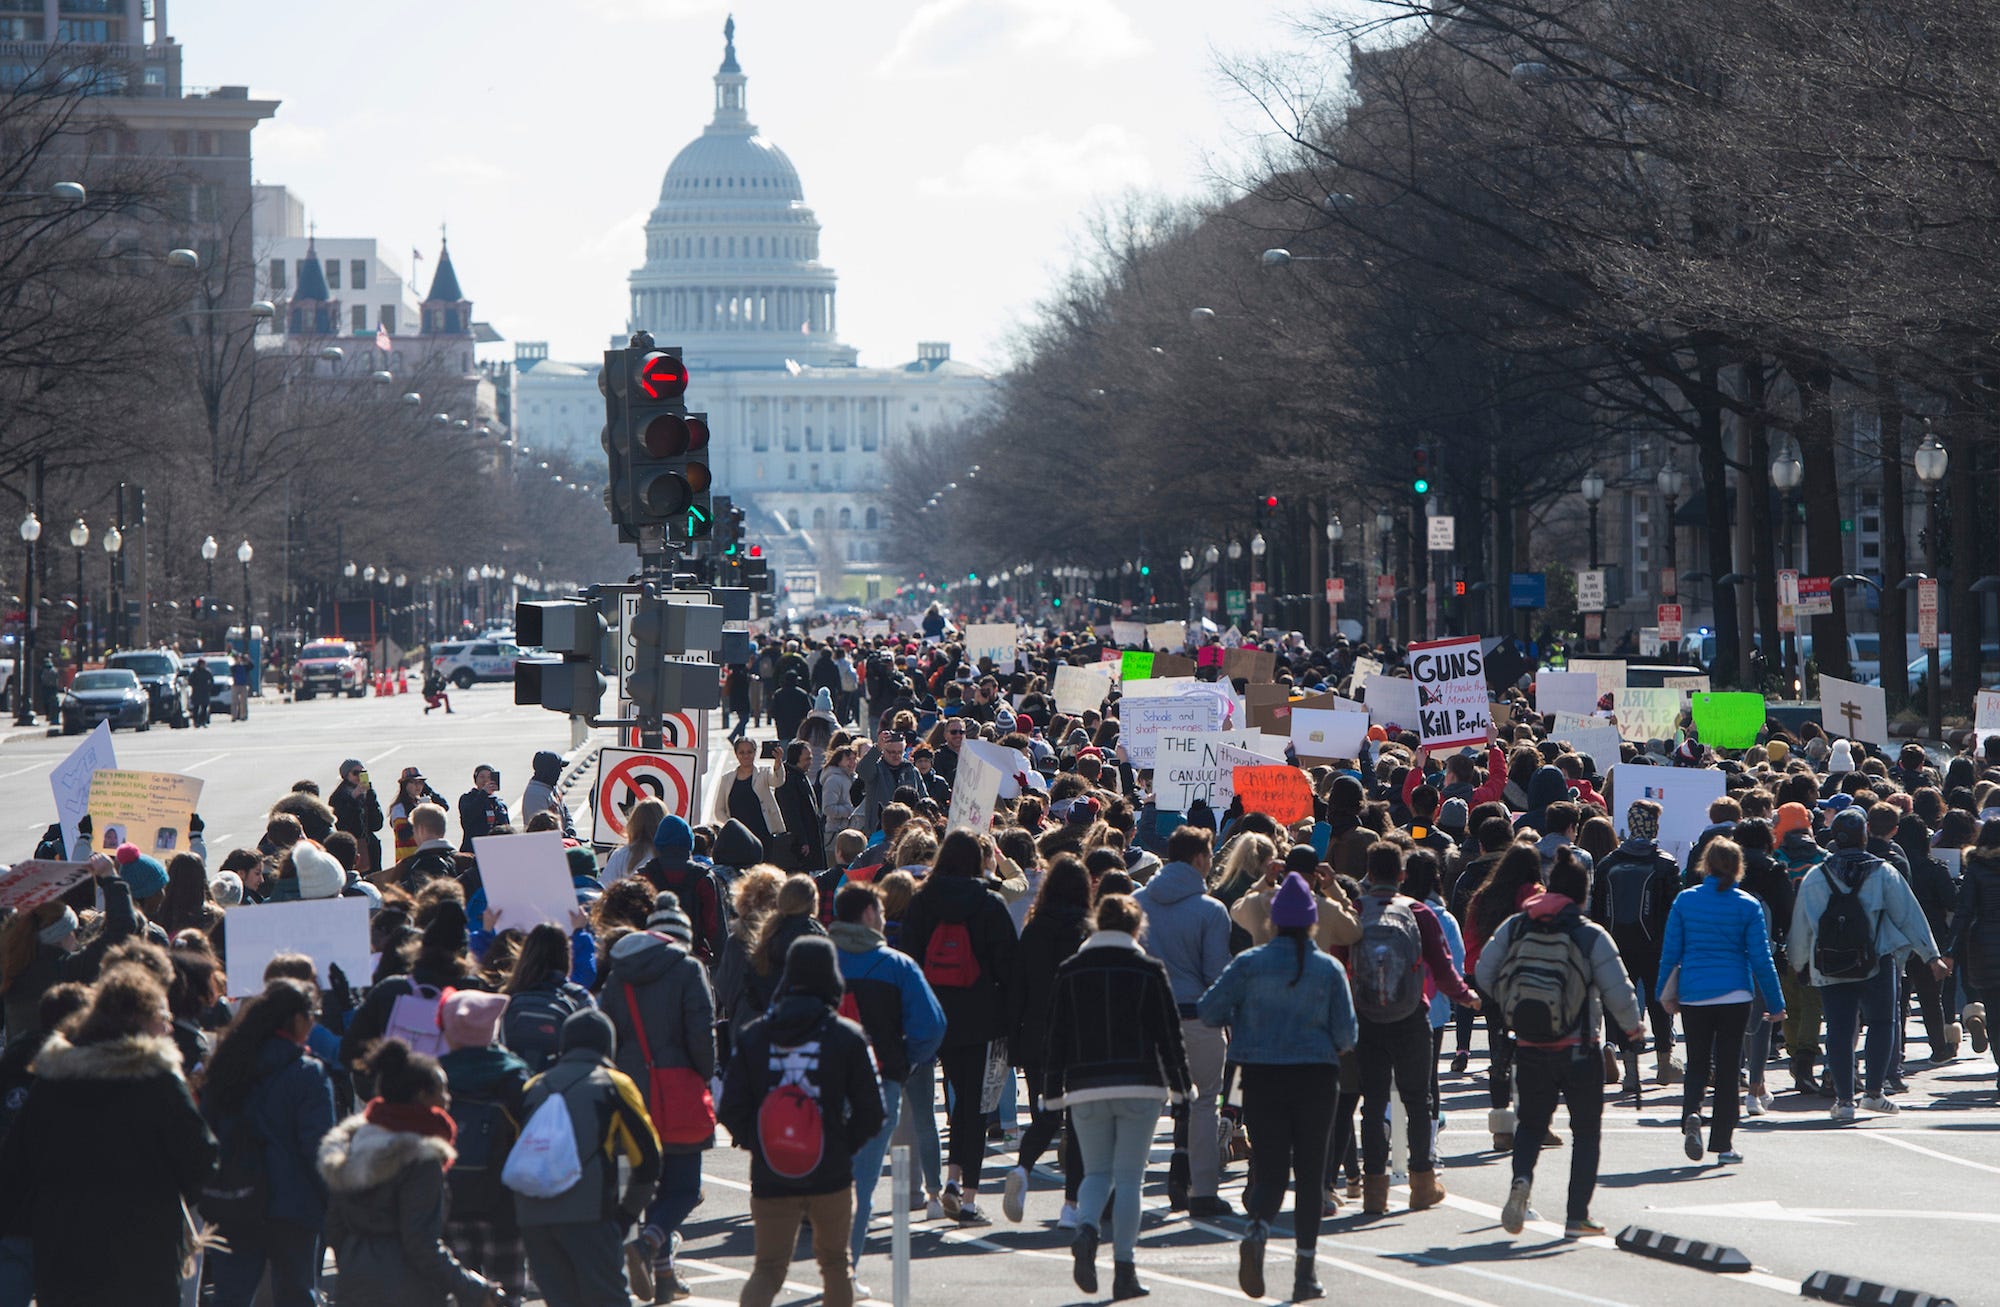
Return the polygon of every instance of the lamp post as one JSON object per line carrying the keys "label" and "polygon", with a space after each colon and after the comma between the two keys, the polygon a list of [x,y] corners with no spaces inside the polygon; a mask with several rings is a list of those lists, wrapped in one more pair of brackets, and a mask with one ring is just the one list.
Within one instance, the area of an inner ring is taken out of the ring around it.
{"label": "lamp post", "polygon": [[[1949,460],[1948,450],[1931,434],[1913,453],[1913,463],[1917,476],[1928,492],[1925,535],[1928,571],[1933,579],[1939,577],[1937,533],[1937,505],[1939,489],[1946,474]],[[1941,739],[1941,675],[1939,651],[1935,641],[1927,653],[1928,709],[1930,734],[1933,739]],[[1974,623],[1972,639],[1978,640],[1978,624]]]}
{"label": "lamp post", "polygon": [[[1380,548],[1380,566],[1378,574],[1378,588],[1379,578],[1389,576],[1389,558],[1390,534],[1394,525],[1394,516],[1387,508],[1378,510],[1375,520]],[[1386,643],[1388,639],[1390,614],[1378,604],[1377,637],[1378,643]]]}
{"label": "lamp post", "polygon": [[[1244,557],[1244,548],[1241,542],[1236,540],[1231,540],[1226,549],[1227,555],[1233,565]],[[1250,629],[1249,620],[1250,606],[1246,582],[1245,607],[1244,620],[1246,633]]]}
{"label": "lamp post", "polygon": [[1659,489],[1665,500],[1666,516],[1665,528],[1666,564],[1669,573],[1673,575],[1674,583],[1662,589],[1663,598],[1677,598],[1676,546],[1675,515],[1677,503],[1686,490],[1686,475],[1675,467],[1670,465],[1661,469],[1657,479]]}
{"label": "lamp post", "polygon": [[[1328,577],[1344,580],[1343,569],[1343,546],[1345,527],[1336,512],[1326,524],[1325,531],[1331,558]],[[1326,628],[1329,642],[1337,632],[1336,609],[1328,604],[1326,614]]]}
{"label": "lamp post", "polygon": [[111,611],[106,627],[107,644],[116,645],[122,632],[122,608],[118,583],[118,556],[123,544],[122,531],[114,524],[102,537],[102,545],[107,557],[107,586],[111,607]]}
{"label": "lamp post", "polygon": [[219,551],[219,545],[213,535],[207,535],[199,547],[200,556],[204,559],[206,574],[206,602],[212,614],[215,598],[214,563]]}
{"label": "lamp post", "polygon": [[[1787,443],[1774,455],[1769,469],[1771,482],[1781,493],[1782,539],[1785,569],[1795,567],[1793,555],[1793,532],[1795,517],[1795,493],[1803,481],[1804,468],[1795,446]],[[1783,662],[1787,678],[1793,677],[1797,640],[1795,631],[1786,636]],[[1796,615],[1792,622],[1796,628]]]}
{"label": "lamp post", "polygon": [[[1579,487],[1579,492],[1587,504],[1588,514],[1588,567],[1593,573],[1599,569],[1599,542],[1598,521],[1599,507],[1606,490],[1606,484],[1602,476],[1594,471],[1584,474]],[[1599,640],[1589,642],[1593,652],[1601,642],[1603,614],[1599,612]]]}
{"label": "lamp post", "polygon": [[42,531],[42,525],[31,507],[19,525],[19,534],[24,543],[27,575],[24,591],[24,616],[22,637],[18,647],[15,682],[16,700],[16,725],[33,725],[36,666],[34,661],[37,618],[37,599],[35,585],[35,547]]}
{"label": "lamp post", "polygon": [[254,551],[249,541],[244,539],[235,554],[243,569],[244,596],[242,619],[244,644],[246,652],[250,649],[252,624],[251,613],[252,601],[250,567]]}
{"label": "lamp post", "polygon": [[75,662],[79,667],[82,663],[88,642],[87,636],[88,624],[85,618],[87,607],[84,585],[83,564],[83,552],[90,540],[90,530],[80,515],[73,523],[68,532],[68,538],[75,551],[76,568],[77,636],[75,643]]}
{"label": "lamp post", "polygon": [[1248,597],[1248,605],[1251,618],[1251,630],[1261,630],[1261,606],[1258,602],[1257,586],[1260,568],[1268,548],[1265,538],[1259,532],[1253,535],[1250,545],[1252,560],[1250,568],[1250,593]]}

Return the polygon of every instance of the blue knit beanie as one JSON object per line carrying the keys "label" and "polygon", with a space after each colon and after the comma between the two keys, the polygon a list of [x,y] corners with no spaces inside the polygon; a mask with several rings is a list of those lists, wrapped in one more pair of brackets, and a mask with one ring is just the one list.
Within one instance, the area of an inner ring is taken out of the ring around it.
{"label": "blue knit beanie", "polygon": [[693,833],[688,823],[677,815],[669,814],[662,819],[654,837],[655,847],[662,851],[672,851],[691,852],[693,848]]}

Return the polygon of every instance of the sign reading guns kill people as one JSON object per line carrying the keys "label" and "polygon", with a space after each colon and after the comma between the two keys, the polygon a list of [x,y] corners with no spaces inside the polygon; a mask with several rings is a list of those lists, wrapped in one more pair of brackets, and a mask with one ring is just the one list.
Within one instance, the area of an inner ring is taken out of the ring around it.
{"label": "sign reading guns kill people", "polygon": [[1406,661],[1417,690],[1421,744],[1426,748],[1485,743],[1491,722],[1480,637],[1473,636],[1411,644]]}

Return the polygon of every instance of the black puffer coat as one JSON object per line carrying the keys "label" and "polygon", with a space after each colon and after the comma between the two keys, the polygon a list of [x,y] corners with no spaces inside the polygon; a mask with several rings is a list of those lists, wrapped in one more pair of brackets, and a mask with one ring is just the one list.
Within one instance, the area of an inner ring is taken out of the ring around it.
{"label": "black puffer coat", "polygon": [[1964,969],[1965,976],[1984,1002],[2000,1001],[2000,848],[1984,845],[1966,849],[1953,919],[1954,932],[1951,953]]}

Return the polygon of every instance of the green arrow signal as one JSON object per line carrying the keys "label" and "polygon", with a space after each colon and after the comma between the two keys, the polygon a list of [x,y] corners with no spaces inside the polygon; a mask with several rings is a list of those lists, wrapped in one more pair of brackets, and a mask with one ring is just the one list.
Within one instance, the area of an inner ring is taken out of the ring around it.
{"label": "green arrow signal", "polygon": [[713,523],[712,515],[708,509],[697,505],[687,509],[687,531],[690,538],[704,537],[708,535]]}

